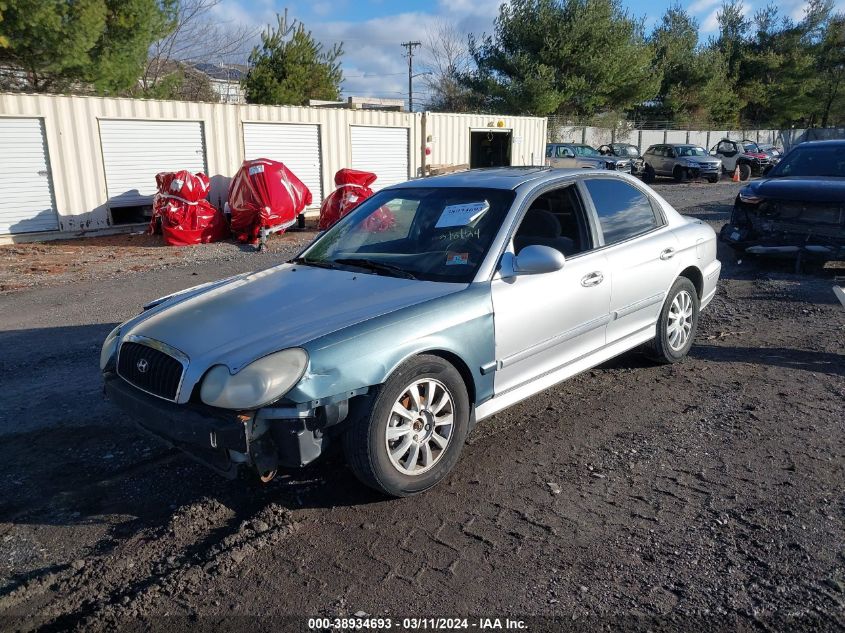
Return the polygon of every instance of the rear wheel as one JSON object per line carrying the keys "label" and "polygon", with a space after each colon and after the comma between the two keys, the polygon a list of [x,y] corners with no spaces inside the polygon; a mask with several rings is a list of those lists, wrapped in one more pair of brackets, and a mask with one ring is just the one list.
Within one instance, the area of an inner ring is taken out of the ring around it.
{"label": "rear wheel", "polygon": [[659,362],[668,364],[678,362],[686,356],[692,345],[697,329],[699,314],[699,301],[696,289],[690,280],[685,277],[678,277],[667,296],[657,324],[656,336],[647,350],[650,357]]}
{"label": "rear wheel", "polygon": [[388,495],[400,497],[413,495],[431,488],[444,478],[456,464],[468,430],[469,404],[467,392],[459,372],[448,362],[437,356],[421,355],[406,362],[396,370],[378,392],[368,414],[353,423],[344,436],[344,448],[350,468],[363,483]]}

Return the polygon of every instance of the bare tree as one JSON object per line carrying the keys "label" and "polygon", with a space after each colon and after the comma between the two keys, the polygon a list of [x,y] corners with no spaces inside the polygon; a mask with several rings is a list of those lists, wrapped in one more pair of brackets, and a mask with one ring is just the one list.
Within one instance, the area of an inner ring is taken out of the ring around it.
{"label": "bare tree", "polygon": [[[257,34],[258,28],[221,21],[215,15],[215,9],[222,0],[179,0],[177,16],[173,30],[167,35],[152,45],[145,70],[139,82],[141,93],[154,94],[160,91],[160,86],[180,65],[204,63],[223,65],[245,63]],[[233,69],[233,78],[239,74]]]}
{"label": "bare tree", "polygon": [[460,77],[470,71],[473,63],[469,50],[467,34],[461,33],[452,23],[442,20],[427,30],[423,56],[424,80],[429,92],[428,109],[436,111],[446,111],[459,112],[466,111],[468,107],[467,90],[460,82]]}

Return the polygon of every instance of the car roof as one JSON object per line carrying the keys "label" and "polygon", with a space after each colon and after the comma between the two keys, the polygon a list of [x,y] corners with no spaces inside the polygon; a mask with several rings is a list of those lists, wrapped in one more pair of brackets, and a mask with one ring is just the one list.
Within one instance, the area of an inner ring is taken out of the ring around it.
{"label": "car roof", "polygon": [[823,147],[840,146],[845,147],[845,140],[839,139],[832,139],[830,140],[826,140],[806,141],[799,144],[795,146],[804,148]]}
{"label": "car roof", "polygon": [[556,169],[540,166],[526,166],[524,167],[500,167],[482,168],[413,180],[395,185],[390,188],[449,187],[482,187],[500,189],[515,189],[523,184],[543,178],[553,172],[558,175],[562,172],[582,173],[582,169]]}

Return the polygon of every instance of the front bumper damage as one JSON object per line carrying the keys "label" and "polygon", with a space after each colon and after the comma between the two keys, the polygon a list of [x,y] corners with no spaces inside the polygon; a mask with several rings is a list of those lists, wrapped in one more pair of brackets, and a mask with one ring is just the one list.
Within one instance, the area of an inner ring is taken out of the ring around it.
{"label": "front bumper damage", "polygon": [[839,205],[784,202],[767,200],[756,204],[745,203],[737,199],[730,222],[722,227],[718,238],[737,251],[760,256],[823,262],[845,258],[845,210]]}
{"label": "front bumper damage", "polygon": [[141,429],[183,452],[223,476],[234,480],[243,466],[251,468],[264,478],[281,468],[297,468],[307,465],[321,455],[337,432],[338,425],[357,411],[357,405],[368,391],[367,387],[307,403],[272,406],[252,411],[228,411],[193,403],[175,404],[140,391],[113,373],[107,371],[104,375],[104,392],[106,397],[130,415]]}

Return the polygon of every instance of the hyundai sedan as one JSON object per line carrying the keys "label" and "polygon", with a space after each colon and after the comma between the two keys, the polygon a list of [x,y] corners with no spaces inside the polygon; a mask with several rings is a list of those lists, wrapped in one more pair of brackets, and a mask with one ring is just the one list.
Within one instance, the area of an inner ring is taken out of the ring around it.
{"label": "hyundai sedan", "polygon": [[[684,358],[693,343],[700,313],[714,295],[720,270],[714,232],[707,224],[681,216],[648,186],[625,174],[580,169],[496,168],[417,180],[382,189],[318,237],[302,253],[287,263],[192,288],[149,303],[142,313],[114,329],[104,342],[100,360],[107,396],[135,418],[142,427],[230,478],[245,467],[269,481],[278,469],[302,466],[318,458],[332,442],[341,442],[351,469],[364,484],[393,496],[408,496],[431,488],[453,470],[467,436],[476,423],[559,382],[633,348],[643,347],[659,362],[674,363]],[[392,215],[395,223],[367,223],[375,213]]]}

